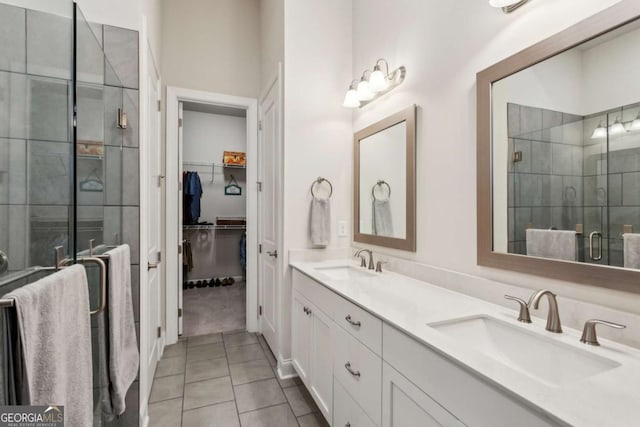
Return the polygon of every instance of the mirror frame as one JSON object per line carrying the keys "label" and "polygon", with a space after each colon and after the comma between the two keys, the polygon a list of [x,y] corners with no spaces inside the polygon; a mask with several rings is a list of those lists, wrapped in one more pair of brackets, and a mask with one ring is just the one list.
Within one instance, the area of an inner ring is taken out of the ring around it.
{"label": "mirror frame", "polygon": [[[405,109],[373,124],[359,131],[354,134],[354,242],[362,243],[409,251],[416,252],[416,131],[416,106],[413,105]],[[405,239],[360,233],[359,209],[360,198],[359,177],[360,169],[359,144],[361,140],[402,122],[406,122],[406,232]]]}
{"label": "mirror frame", "polygon": [[491,93],[493,83],[581,44],[625,25],[640,18],[640,2],[636,0],[623,0],[617,4],[598,13],[478,73],[476,81],[477,88],[477,265],[509,270],[573,282],[636,293],[640,293],[640,270],[634,270],[618,267],[547,259],[515,254],[493,252],[492,183],[492,103]]}

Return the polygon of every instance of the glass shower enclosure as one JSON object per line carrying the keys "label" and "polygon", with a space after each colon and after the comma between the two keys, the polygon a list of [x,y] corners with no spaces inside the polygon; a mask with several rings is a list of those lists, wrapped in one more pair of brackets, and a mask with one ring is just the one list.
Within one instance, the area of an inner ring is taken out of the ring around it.
{"label": "glass shower enclosure", "polygon": [[[128,242],[135,249],[137,238],[131,240],[123,228],[124,216],[137,225],[138,187],[138,137],[137,32],[89,22],[75,3],[68,1],[50,5],[50,10],[31,10],[0,3],[0,139],[0,293],[4,294],[39,277],[19,278],[39,266],[53,266],[55,262],[54,248],[61,245],[66,259],[74,260],[79,256],[104,252],[111,246]],[[111,421],[101,415],[99,360],[97,356],[98,319],[92,317],[94,361],[94,425],[138,425],[137,383],[128,397],[126,414]],[[99,277],[97,271],[87,266],[90,288],[91,308],[98,305]],[[123,59],[121,46],[134,47],[136,52]],[[136,74],[121,72],[134,64]]]}

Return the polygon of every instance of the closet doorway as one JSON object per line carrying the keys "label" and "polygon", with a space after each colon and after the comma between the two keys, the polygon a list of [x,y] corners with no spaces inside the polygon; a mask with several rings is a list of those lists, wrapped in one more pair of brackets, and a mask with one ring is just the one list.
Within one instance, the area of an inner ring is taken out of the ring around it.
{"label": "closet doorway", "polygon": [[172,248],[170,240],[175,239],[178,250],[174,257],[168,252],[168,277],[175,273],[173,285],[167,280],[167,342],[174,342],[178,336],[195,336],[235,330],[257,331],[257,273],[256,268],[257,226],[257,172],[255,164],[257,145],[257,100],[172,88],[167,89],[167,118],[175,113],[177,127],[167,126],[167,182],[179,182],[175,193],[167,188],[167,247]]}

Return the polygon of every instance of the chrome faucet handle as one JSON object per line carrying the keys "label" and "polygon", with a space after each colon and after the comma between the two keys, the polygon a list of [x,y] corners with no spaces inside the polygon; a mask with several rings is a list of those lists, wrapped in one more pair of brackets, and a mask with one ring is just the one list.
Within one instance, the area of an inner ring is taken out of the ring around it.
{"label": "chrome faucet handle", "polygon": [[506,299],[518,302],[520,306],[520,310],[519,315],[517,320],[521,322],[528,323],[532,323],[530,316],[528,303],[520,298],[508,295],[503,295]]}
{"label": "chrome faucet handle", "polygon": [[625,325],[619,324],[612,322],[596,319],[591,319],[586,321],[583,330],[582,336],[580,340],[581,342],[589,345],[598,346],[600,345],[598,341],[595,326],[599,324],[605,325],[617,329],[623,329],[627,327]]}
{"label": "chrome faucet handle", "polygon": [[359,255],[360,261],[361,259],[360,267],[365,268],[367,267],[366,258],[364,255]]}
{"label": "chrome faucet handle", "polygon": [[534,309],[538,309],[540,300],[543,296],[547,296],[549,308],[545,330],[556,333],[562,333],[562,329],[561,324],[556,296],[552,291],[542,289],[536,292],[530,298],[528,305],[533,307]]}
{"label": "chrome faucet handle", "polygon": [[381,260],[377,261],[375,271],[381,273],[382,271],[382,265],[389,263],[386,261],[379,261]]}

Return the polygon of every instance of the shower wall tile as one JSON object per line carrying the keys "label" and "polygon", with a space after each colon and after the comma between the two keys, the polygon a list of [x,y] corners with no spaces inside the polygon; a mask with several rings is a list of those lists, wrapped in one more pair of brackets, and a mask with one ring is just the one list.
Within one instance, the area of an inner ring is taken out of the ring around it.
{"label": "shower wall tile", "polygon": [[564,135],[563,132],[563,125],[547,128],[542,130],[542,140],[547,142],[558,143],[562,143]]}
{"label": "shower wall tile", "polygon": [[508,137],[516,137],[520,135],[520,106],[512,103],[507,103],[508,128]]}
{"label": "shower wall tile", "polygon": [[518,182],[518,190],[516,194],[516,206],[540,206],[543,201],[543,188],[542,175],[526,174],[520,174]]}
{"label": "shower wall tile", "polygon": [[552,144],[552,173],[558,175],[570,175],[572,172],[572,167],[573,161],[572,154],[572,147],[568,145],[562,144]]}
{"label": "shower wall tile", "polygon": [[515,208],[508,208],[508,241],[511,242],[515,241]]}
{"label": "shower wall tile", "polygon": [[71,203],[70,190],[70,184],[72,177],[71,164],[72,144],[42,141],[28,141],[29,198],[29,203],[39,205],[67,205]]}
{"label": "shower wall tile", "polygon": [[612,236],[618,236],[622,231],[622,225],[632,225],[634,230],[640,230],[640,210],[636,207],[610,207],[609,210],[610,215],[609,224],[609,229]]}
{"label": "shower wall tile", "polygon": [[128,125],[127,129],[121,130],[124,138],[124,146],[131,147],[139,147],[139,91],[134,89],[124,89],[123,100],[123,107],[125,112],[127,113]]}
{"label": "shower wall tile", "polygon": [[139,234],[140,228],[139,207],[123,207],[123,213],[122,218],[123,222],[122,226],[123,234],[123,243],[127,243],[131,248],[131,260],[132,264],[139,264]]}
{"label": "shower wall tile", "polygon": [[44,78],[40,77],[29,77],[27,83],[30,96],[27,112],[28,128],[28,139],[32,139],[52,141],[70,141],[69,134],[69,84],[66,80]]}
{"label": "shower wall tile", "polygon": [[123,151],[119,147],[105,146],[105,153],[104,162],[106,179],[105,180],[105,201],[106,205],[122,205],[123,187]]}
{"label": "shower wall tile", "polygon": [[122,87],[104,86],[104,118],[103,122],[104,126],[104,140],[106,145],[117,146],[119,147],[123,145],[123,130],[117,127],[117,112],[118,108],[123,108],[123,91]]}
{"label": "shower wall tile", "polygon": [[25,9],[4,4],[0,4],[0,69],[10,71],[24,73],[26,70],[26,50],[25,46],[26,32],[26,13]]}
{"label": "shower wall tile", "polygon": [[549,129],[553,127],[561,126],[563,123],[563,113],[557,111],[553,111],[544,109],[542,111],[542,129]]}
{"label": "shower wall tile", "polygon": [[54,248],[57,246],[63,246],[65,255],[69,256],[70,240],[69,242],[70,230],[70,206],[30,206],[29,228],[30,234],[29,265],[51,266],[55,263]]}
{"label": "shower wall tile", "polygon": [[527,173],[531,172],[531,165],[532,161],[531,150],[531,141],[519,139],[515,139],[514,144],[514,152],[522,152],[522,160],[519,162],[513,164],[513,168],[515,172],[522,173]]}
{"label": "shower wall tile", "polygon": [[542,130],[542,110],[539,108],[530,107],[526,106],[520,106],[520,135],[528,134],[533,132]]}
{"label": "shower wall tile", "polygon": [[0,205],[0,230],[7,231],[0,234],[0,250],[6,253],[9,260],[9,271],[18,271],[27,267],[27,250],[26,246],[27,238],[27,206],[5,205]]}
{"label": "shower wall tile", "polygon": [[[103,205],[105,197],[104,188],[103,159],[99,158],[83,158],[81,157],[77,159],[77,201],[78,205]],[[88,191],[88,189],[95,190],[99,187],[101,181],[103,187],[102,191]],[[96,187],[87,187],[90,185]]]}
{"label": "shower wall tile", "polygon": [[26,141],[0,138],[0,204],[19,204],[24,205],[27,203],[26,190],[27,181],[26,172],[27,168]]}
{"label": "shower wall tile", "polygon": [[531,141],[531,171],[534,173],[548,174],[551,173],[551,144],[545,142],[537,141]]}
{"label": "shower wall tile", "polygon": [[[608,187],[608,204],[611,206],[623,206],[623,196],[622,191],[624,187],[622,182],[623,174],[611,174],[607,175]],[[640,191],[640,188],[636,187],[636,191]]]}
{"label": "shower wall tile", "polygon": [[515,208],[515,236],[516,240],[525,240],[526,236],[526,229],[528,225],[532,222],[531,213],[531,208]]}
{"label": "shower wall tile", "polygon": [[631,150],[627,150],[609,151],[609,158],[608,167],[610,173],[633,172],[640,170],[640,149],[633,149]]}
{"label": "shower wall tile", "polygon": [[107,72],[106,79],[106,84],[119,86],[121,82],[124,87],[138,89],[138,32],[136,31],[104,25],[104,51],[118,79],[114,81],[114,76]]}
{"label": "shower wall tile", "polygon": [[640,172],[622,173],[622,205],[627,206],[640,206]]}
{"label": "shower wall tile", "polygon": [[77,72],[77,80],[80,82],[100,84],[104,84],[104,54],[102,48],[102,25],[93,23],[89,23],[79,18],[77,28],[77,52],[76,56]]}
{"label": "shower wall tile", "polygon": [[583,178],[580,176],[564,176],[563,179],[563,204],[571,206],[582,206],[584,201],[583,190],[584,189]]}
{"label": "shower wall tile", "polygon": [[531,209],[531,221],[534,228],[538,228],[547,229],[553,226],[551,219],[551,207],[535,207]]}
{"label": "shower wall tile", "polygon": [[26,105],[27,89],[27,79],[26,75],[0,71],[0,137],[23,139],[27,136],[26,126],[27,120],[27,109]]}
{"label": "shower wall tile", "polygon": [[563,124],[567,124],[575,122],[579,122],[583,120],[583,116],[567,113],[563,113]]}
{"label": "shower wall tile", "polygon": [[104,233],[102,241],[107,245],[114,245],[122,243],[122,208],[118,206],[104,206]]}
{"label": "shower wall tile", "polygon": [[558,175],[549,175],[549,201],[550,205],[555,206],[559,206],[563,204],[564,196],[564,186],[563,177]]}
{"label": "shower wall tile", "polygon": [[586,206],[602,206],[606,205],[607,197],[607,177],[602,175],[597,175],[595,176],[588,176],[583,178],[584,186],[584,198]]}
{"label": "shower wall tile", "polygon": [[123,205],[129,205],[134,206],[139,205],[140,196],[139,185],[139,150],[136,148],[123,148],[122,165],[122,193]]}
{"label": "shower wall tile", "polygon": [[27,9],[27,73],[70,80],[71,76],[71,58],[72,22],[69,18]]}
{"label": "shower wall tile", "polygon": [[77,137],[78,141],[90,141],[103,143],[105,134],[104,129],[104,118],[105,114],[104,97],[104,91],[103,86],[84,83],[77,86],[77,101],[78,105],[77,122]]}
{"label": "shower wall tile", "polygon": [[583,145],[584,136],[583,131],[583,125],[581,121],[578,121],[562,125],[562,142],[568,144],[579,146]]}

